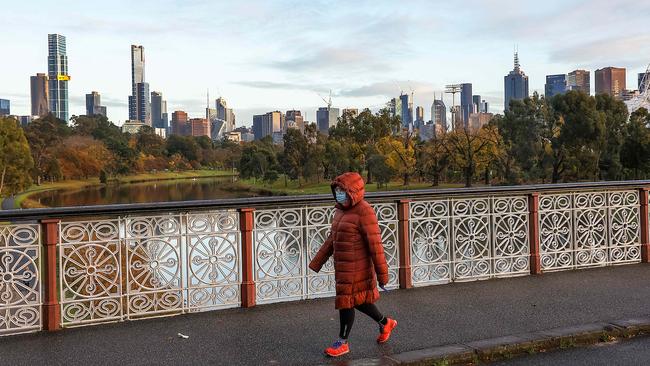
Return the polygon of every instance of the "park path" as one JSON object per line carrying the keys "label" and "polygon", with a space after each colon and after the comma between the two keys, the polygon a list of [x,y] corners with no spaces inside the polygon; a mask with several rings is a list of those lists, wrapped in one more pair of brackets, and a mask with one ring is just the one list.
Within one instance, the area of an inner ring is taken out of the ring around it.
{"label": "park path", "polygon": [[[553,273],[543,275],[450,284],[383,293],[378,305],[385,313],[398,319],[399,325],[389,343],[379,346],[374,342],[379,327],[361,314],[357,315],[350,341],[352,351],[345,360],[364,359],[438,346],[587,323],[650,316],[650,264],[620,266]],[[235,309],[63,330],[56,333],[29,334],[0,338],[0,364],[97,365],[269,365],[338,364],[324,358],[321,351],[336,338],[338,331],[338,317],[332,298]],[[178,332],[188,335],[188,339],[178,338]]]}

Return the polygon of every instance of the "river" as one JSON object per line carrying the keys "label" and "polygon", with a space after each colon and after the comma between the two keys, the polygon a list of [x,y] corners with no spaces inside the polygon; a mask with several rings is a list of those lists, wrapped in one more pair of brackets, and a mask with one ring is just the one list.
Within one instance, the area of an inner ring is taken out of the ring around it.
{"label": "river", "polygon": [[212,177],[204,178],[152,181],[147,182],[114,184],[71,190],[54,190],[36,194],[29,197],[45,206],[52,207],[81,206],[112,204],[160,202],[230,198],[239,198],[259,196],[259,193],[239,188],[234,182],[237,177]]}

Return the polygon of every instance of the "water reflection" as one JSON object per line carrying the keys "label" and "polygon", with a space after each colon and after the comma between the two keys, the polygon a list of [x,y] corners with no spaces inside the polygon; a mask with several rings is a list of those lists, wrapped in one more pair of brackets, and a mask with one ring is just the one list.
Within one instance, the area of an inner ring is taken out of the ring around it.
{"label": "water reflection", "polygon": [[203,178],[122,184],[88,188],[77,190],[59,190],[44,192],[34,196],[33,199],[46,206],[53,207],[99,205],[105,204],[138,203],[195,200],[227,198],[241,198],[258,196],[259,194],[245,190],[238,189],[233,177],[224,177],[220,178]]}

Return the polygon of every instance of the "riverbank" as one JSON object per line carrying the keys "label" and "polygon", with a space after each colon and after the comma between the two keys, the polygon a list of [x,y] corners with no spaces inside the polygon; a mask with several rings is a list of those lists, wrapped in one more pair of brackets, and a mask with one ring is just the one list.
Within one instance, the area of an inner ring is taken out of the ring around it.
{"label": "riverbank", "polygon": [[[34,195],[48,191],[59,190],[76,190],[105,185],[97,178],[92,178],[85,180],[70,180],[54,182],[46,182],[39,185],[33,185],[27,190],[16,195],[13,200],[13,208],[35,208],[44,207],[36,201],[31,199]],[[147,182],[201,178],[222,177],[226,177],[236,175],[231,171],[207,170],[192,170],[194,171],[145,173],[108,178],[108,184],[126,184]]]}

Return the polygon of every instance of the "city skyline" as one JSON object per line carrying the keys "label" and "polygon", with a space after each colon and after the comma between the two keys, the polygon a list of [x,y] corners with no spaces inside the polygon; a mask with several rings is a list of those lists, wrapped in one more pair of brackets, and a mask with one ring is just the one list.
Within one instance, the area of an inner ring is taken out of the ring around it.
{"label": "city skyline", "polygon": [[[593,85],[594,70],[610,66],[627,68],[627,85],[637,85],[636,76],[650,61],[650,50],[642,46],[648,43],[650,5],[627,1],[546,1],[532,9],[518,8],[517,13],[506,11],[515,1],[502,1],[488,5],[473,0],[470,7],[458,9],[451,2],[433,5],[418,1],[404,8],[366,2],[345,5],[279,1],[271,2],[250,2],[228,7],[206,3],[181,4],[166,2],[155,11],[139,12],[138,8],[153,8],[151,3],[76,4],[68,6],[66,18],[48,19],[48,7],[38,1],[6,7],[0,18],[14,30],[16,36],[6,41],[5,49],[17,57],[3,59],[3,69],[10,70],[0,86],[0,98],[11,99],[13,114],[30,115],[29,77],[47,71],[46,37],[49,32],[66,36],[71,80],[69,84],[69,115],[85,113],[85,95],[94,89],[100,93],[112,121],[120,123],[129,117],[127,100],[131,82],[129,46],[141,43],[147,50],[147,81],[166,96],[169,112],[184,110],[193,118],[205,115],[205,89],[210,87],[215,97],[224,96],[237,115],[237,126],[251,125],[253,115],[275,110],[301,110],[306,121],[316,122],[316,109],[325,105],[318,95],[332,89],[333,108],[379,108],[392,98],[414,89],[413,107],[424,106],[427,121],[434,92],[440,92],[447,83],[472,83],[474,92],[490,103],[490,112],[501,113],[503,104],[503,77],[512,67],[513,45],[518,44],[520,62],[530,81],[530,92],[544,93],[545,76],[583,69],[591,71]],[[178,28],[170,20],[175,13],[188,25]],[[284,27],[283,16],[294,19],[293,27]],[[589,19],[605,17],[609,22],[599,24]],[[608,27],[612,23],[621,23],[622,27]],[[446,105],[450,105],[450,96],[445,96]],[[467,37],[479,31],[480,37]],[[436,41],[437,48],[426,47]],[[365,22],[354,21],[362,15]],[[449,53],[465,56],[452,58]],[[127,12],[127,5],[137,8]],[[30,27],[35,21],[40,27]]]}

